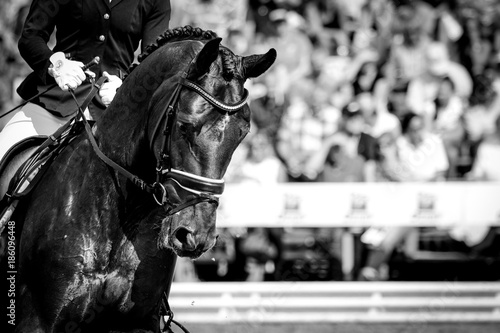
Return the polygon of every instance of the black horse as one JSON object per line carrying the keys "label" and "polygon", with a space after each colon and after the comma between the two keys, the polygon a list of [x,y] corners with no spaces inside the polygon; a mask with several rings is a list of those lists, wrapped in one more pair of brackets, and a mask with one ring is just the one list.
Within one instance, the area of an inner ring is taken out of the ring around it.
{"label": "black horse", "polygon": [[92,129],[95,145],[87,133],[82,132],[59,154],[31,194],[22,211],[17,210],[13,219],[23,227],[19,245],[19,267],[17,277],[16,332],[159,332],[161,296],[169,291],[177,255],[196,259],[216,243],[216,221],[217,197],[223,190],[223,176],[234,151],[250,129],[250,110],[246,102],[247,92],[244,88],[245,79],[259,76],[272,65],[276,57],[274,48],[264,55],[238,56],[220,44],[221,40],[213,32],[187,26],[167,31],[139,57],[140,62],[124,81],[113,102]]}

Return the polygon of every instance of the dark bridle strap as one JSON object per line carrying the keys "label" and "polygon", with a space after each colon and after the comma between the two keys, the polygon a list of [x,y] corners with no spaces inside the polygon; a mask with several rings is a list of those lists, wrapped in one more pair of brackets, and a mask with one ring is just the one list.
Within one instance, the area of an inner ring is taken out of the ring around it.
{"label": "dark bridle strap", "polygon": [[214,179],[200,176],[185,172],[175,169],[171,168],[170,170],[162,170],[163,175],[175,181],[182,188],[186,190],[196,194],[203,193],[210,193],[214,195],[220,195],[223,193],[225,185],[223,179]]}
{"label": "dark bridle strap", "polygon": [[[146,183],[141,179],[135,175],[131,173],[121,166],[106,156],[99,148],[91,129],[90,125],[85,117],[83,108],[78,102],[72,90],[69,90],[78,107],[77,111],[84,125],[88,137],[95,152],[101,160],[109,166],[116,170],[124,176],[130,180],[137,186],[143,190],[153,194],[155,193],[155,187]],[[107,78],[102,76],[96,83],[93,88],[97,91]],[[85,101],[84,105],[89,105]]]}
{"label": "dark bridle strap", "polygon": [[244,88],[244,93],[241,101],[237,103],[233,104],[228,104],[224,102],[220,101],[207,92],[204,88],[197,84],[185,78],[181,77],[179,81],[182,85],[191,89],[195,91],[207,101],[215,107],[228,113],[232,113],[237,111],[241,109],[242,107],[246,105],[249,96],[248,91]]}
{"label": "dark bridle strap", "polygon": [[[218,205],[218,199],[216,196],[222,193],[224,186],[223,180],[215,180],[170,168],[167,173],[169,178],[176,182],[182,188],[197,194],[196,198],[175,206],[168,211],[169,214],[174,214],[187,207],[195,205],[201,202],[210,202]],[[83,114],[83,110],[72,91],[70,92],[78,107],[78,112],[83,123],[88,137],[95,152],[101,160],[131,181],[142,190],[152,194],[156,201],[163,206],[168,202],[168,198],[165,189],[160,180],[150,185],[118,164],[105,155],[99,148],[91,129],[90,125]],[[179,95],[180,85],[178,85],[171,98],[167,107],[167,112],[173,110],[172,106],[176,101]],[[103,84],[103,77],[95,85],[97,89]],[[167,125],[165,131],[167,136],[171,129]],[[196,187],[200,185],[201,191],[194,190],[191,186]],[[162,169],[157,170],[160,177],[163,174]],[[167,147],[163,147],[163,149],[168,147],[170,143],[166,142]],[[209,191],[214,189],[214,195]],[[157,195],[161,196],[160,200],[157,199]],[[167,119],[167,123],[172,120]]]}
{"label": "dark bridle strap", "polygon": [[[172,333],[171,326],[172,323],[179,327],[184,333],[190,333],[188,329],[178,322],[179,321],[174,320],[174,314],[170,307],[168,300],[168,296],[166,292],[163,292],[160,309],[160,315],[163,316],[165,323],[165,327],[160,331],[163,333]],[[167,317],[166,319],[164,318]]]}
{"label": "dark bridle strap", "polygon": [[[179,96],[181,88],[181,85],[177,83],[174,92],[171,94],[169,99],[164,110],[161,114],[160,118],[157,122],[152,134],[150,147],[153,152],[153,146],[157,135],[159,130],[159,126],[161,125],[164,118],[166,118],[166,121],[164,130],[164,134],[167,135],[166,133],[173,124],[173,119],[171,119],[174,114],[174,106]],[[167,147],[163,146],[162,151]],[[166,145],[165,141],[163,145]]]}

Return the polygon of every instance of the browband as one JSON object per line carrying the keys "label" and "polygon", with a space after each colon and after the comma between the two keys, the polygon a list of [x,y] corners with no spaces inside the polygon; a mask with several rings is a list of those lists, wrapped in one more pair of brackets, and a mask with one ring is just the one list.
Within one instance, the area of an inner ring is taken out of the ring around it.
{"label": "browband", "polygon": [[227,104],[215,98],[202,87],[199,85],[183,77],[180,77],[179,82],[182,85],[191,89],[195,91],[212,105],[226,112],[231,113],[240,110],[247,102],[249,94],[247,90],[248,89],[244,89],[244,93],[241,101],[235,104]]}

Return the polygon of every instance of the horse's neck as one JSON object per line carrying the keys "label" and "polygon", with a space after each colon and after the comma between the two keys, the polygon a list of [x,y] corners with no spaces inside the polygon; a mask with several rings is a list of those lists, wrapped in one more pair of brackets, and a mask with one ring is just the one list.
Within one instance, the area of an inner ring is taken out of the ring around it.
{"label": "horse's neck", "polygon": [[[120,159],[125,156],[130,159],[148,148],[147,126],[150,120],[149,109],[153,96],[160,85],[167,78],[172,76],[175,71],[176,66],[171,66],[163,60],[159,54],[152,55],[139,66],[127,77],[122,86],[118,91],[112,103],[104,113],[99,121],[95,132],[100,142],[103,152],[111,154]],[[127,163],[131,161],[116,161]],[[168,68],[168,70],[161,69]]]}
{"label": "horse's neck", "polygon": [[140,156],[145,154],[148,144],[146,127],[148,114],[147,113],[149,96],[145,96],[144,100],[139,103],[132,98],[133,94],[129,86],[125,86],[123,90],[121,88],[115,97],[115,101],[110,105],[96,124],[94,131],[100,147],[104,154],[123,167],[128,168],[132,167],[134,162],[142,158],[144,163],[145,156]]}

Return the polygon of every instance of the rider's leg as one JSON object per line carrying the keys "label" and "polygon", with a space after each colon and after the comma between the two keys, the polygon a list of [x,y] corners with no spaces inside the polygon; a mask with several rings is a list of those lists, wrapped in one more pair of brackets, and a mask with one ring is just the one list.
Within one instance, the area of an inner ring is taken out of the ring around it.
{"label": "rider's leg", "polygon": [[[44,135],[49,135],[53,133],[71,117],[56,117],[41,107],[32,103],[28,103],[18,111],[9,121],[0,133],[0,162],[11,147],[22,140],[31,136]],[[32,150],[27,150],[26,152],[18,156],[9,162],[9,165],[0,176],[0,197],[1,199],[7,190],[10,180],[17,170],[31,154]]]}
{"label": "rider's leg", "polygon": [[0,161],[8,150],[18,142],[30,136],[43,135],[49,135],[53,133],[61,126],[68,121],[70,117],[57,117],[38,105],[32,103],[28,103],[19,110],[4,127],[0,133]]}

